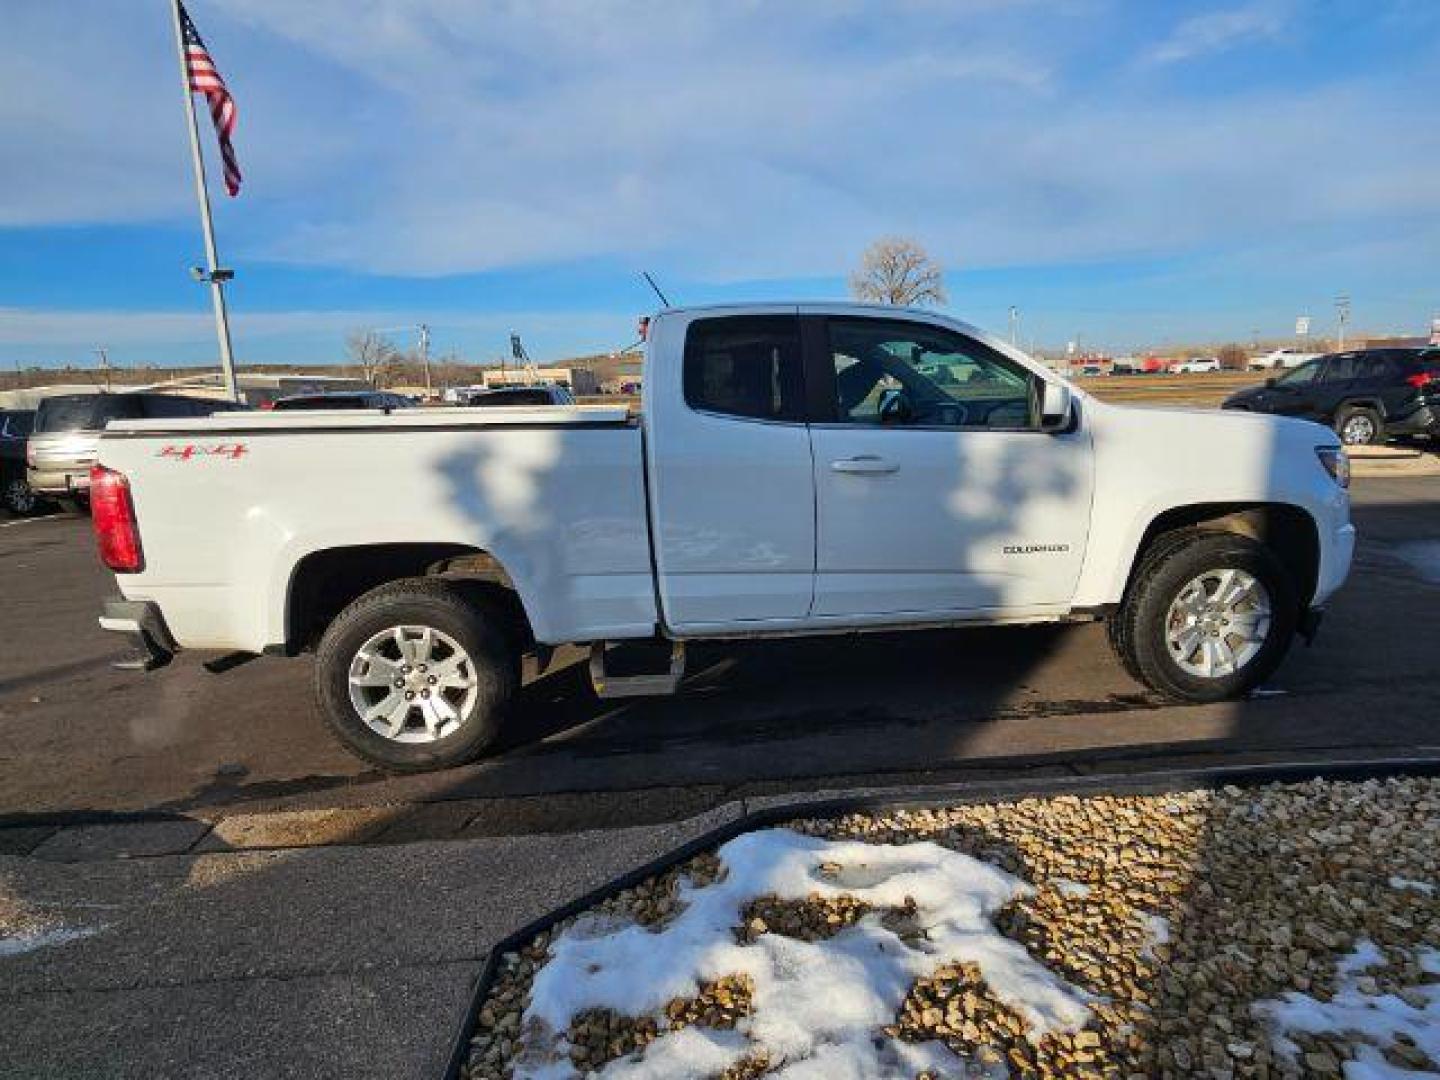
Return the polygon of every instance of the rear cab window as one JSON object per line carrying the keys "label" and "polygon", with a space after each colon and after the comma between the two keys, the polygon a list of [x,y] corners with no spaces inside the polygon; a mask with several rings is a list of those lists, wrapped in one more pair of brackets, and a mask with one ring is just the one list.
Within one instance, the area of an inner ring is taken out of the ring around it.
{"label": "rear cab window", "polygon": [[689,407],[698,411],[754,420],[801,422],[804,418],[804,387],[799,317],[792,315],[758,315],[703,318],[691,322],[687,330],[683,367],[684,398]]}
{"label": "rear cab window", "polygon": [[96,394],[92,395],[65,395],[45,399],[38,410],[35,429],[37,433],[102,430],[112,419],[139,419],[143,416],[140,395],[115,394]]}
{"label": "rear cab window", "polygon": [[546,406],[556,403],[551,393],[543,389],[523,390],[502,390],[485,393],[474,398],[471,404],[477,407],[527,406]]}

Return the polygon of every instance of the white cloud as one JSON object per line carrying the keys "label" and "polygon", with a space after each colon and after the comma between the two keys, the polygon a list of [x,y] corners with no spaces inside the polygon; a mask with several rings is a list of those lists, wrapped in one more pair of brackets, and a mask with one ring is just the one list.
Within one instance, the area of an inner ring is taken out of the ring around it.
{"label": "white cloud", "polygon": [[1233,47],[1240,44],[1279,38],[1286,25],[1284,14],[1273,2],[1228,10],[1211,12],[1190,18],[1180,23],[1167,38],[1148,51],[1146,58],[1150,63],[1159,64],[1175,63]]}
{"label": "white cloud", "polygon": [[[954,267],[1093,260],[1261,242],[1339,223],[1357,228],[1440,211],[1440,189],[1419,179],[1440,171],[1440,135],[1433,126],[1434,74],[1393,70],[1372,82],[1255,80],[1221,94],[1163,94],[1152,71],[1118,62],[1126,78],[1106,77],[1106,53],[1123,10],[1086,0],[1057,7],[993,0],[883,4],[853,0],[813,7],[707,0],[662,6],[642,0],[501,0],[481,5],[465,0],[193,0],[193,12],[241,102],[238,143],[249,186],[240,200],[220,200],[222,238],[231,257],[422,277],[600,257],[709,281],[837,274],[876,233],[916,233]],[[0,62],[0,224],[189,220],[192,209],[168,25],[103,0],[77,0],[77,6],[23,5]],[[1270,4],[1214,11],[1184,21],[1149,53],[1160,64],[1279,34],[1286,8]],[[56,76],[62,51],[91,75],[83,85]]]}

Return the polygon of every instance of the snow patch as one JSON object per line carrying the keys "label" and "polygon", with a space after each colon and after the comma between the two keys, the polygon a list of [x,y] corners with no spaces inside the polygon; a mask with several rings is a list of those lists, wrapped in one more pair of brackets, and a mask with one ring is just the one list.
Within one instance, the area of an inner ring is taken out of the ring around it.
{"label": "snow patch", "polygon": [[[1362,973],[1385,961],[1382,952],[1369,940],[1360,940],[1354,951],[1337,965],[1337,990],[1331,1001],[1323,1002],[1304,994],[1289,992],[1278,999],[1255,1004],[1255,1011],[1270,1022],[1274,1030],[1273,1043],[1278,1051],[1294,1058],[1297,1048],[1285,1033],[1346,1034],[1358,1041],[1355,1060],[1344,1063],[1346,1080],[1415,1080],[1420,1077],[1440,1077],[1440,1073],[1398,1068],[1386,1062],[1380,1050],[1393,1043],[1397,1035],[1405,1035],[1433,1061],[1440,1061],[1440,984],[1423,985],[1404,990],[1405,999],[1395,994],[1364,994],[1357,985]],[[1440,971],[1440,950],[1424,950],[1417,955],[1421,968],[1429,973]]]}
{"label": "snow patch", "polygon": [[[550,944],[550,959],[537,971],[522,1026],[532,1043],[554,1044],[557,1056],[547,1061],[521,1060],[514,1075],[531,1080],[555,1080],[576,1075],[565,1055],[564,1033],[578,1012],[605,1007],[629,1016],[658,1015],[671,998],[696,996],[701,984],[729,975],[748,975],[753,983],[752,1014],[733,1032],[684,1029],[661,1034],[638,1058],[618,1058],[599,1072],[607,1080],[664,1077],[682,1080],[711,1076],[752,1053],[765,1052],[787,1080],[841,1080],[933,1070],[942,1075],[959,1075],[963,1062],[940,1043],[910,1044],[884,1036],[914,981],[954,962],[974,962],[996,997],[1029,1021],[1032,1036],[1079,1029],[1089,1017],[1090,994],[1063,981],[998,932],[990,920],[1006,903],[1034,892],[1027,884],[989,864],[928,842],[894,846],[819,839],[781,828],[742,835],[717,850],[727,872],[723,878],[701,889],[681,880],[682,912],[659,931],[633,924],[616,927],[583,917]],[[734,935],[747,903],[767,894],[787,900],[850,895],[877,909],[827,940],[805,942],[769,932],[744,945]],[[909,944],[883,925],[881,910],[912,904],[924,937]]]}
{"label": "snow patch", "polygon": [[47,947],[58,945],[89,936],[97,931],[93,929],[57,927],[46,929],[29,931],[12,936],[0,937],[0,957],[19,955]]}
{"label": "snow patch", "polygon": [[1388,884],[1392,889],[1417,891],[1428,895],[1433,893],[1436,887],[1433,883],[1396,876],[1388,878]]}

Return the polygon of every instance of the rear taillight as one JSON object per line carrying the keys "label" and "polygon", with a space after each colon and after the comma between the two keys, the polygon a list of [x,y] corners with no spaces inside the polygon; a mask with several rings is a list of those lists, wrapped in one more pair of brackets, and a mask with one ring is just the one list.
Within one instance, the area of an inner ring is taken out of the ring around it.
{"label": "rear taillight", "polygon": [[1414,388],[1421,389],[1434,386],[1440,389],[1440,372],[1427,371],[1408,376],[1405,381]]}
{"label": "rear taillight", "polygon": [[91,467],[89,495],[92,520],[102,562],[116,573],[137,573],[144,569],[143,555],[129,482],[123,474],[99,465]]}

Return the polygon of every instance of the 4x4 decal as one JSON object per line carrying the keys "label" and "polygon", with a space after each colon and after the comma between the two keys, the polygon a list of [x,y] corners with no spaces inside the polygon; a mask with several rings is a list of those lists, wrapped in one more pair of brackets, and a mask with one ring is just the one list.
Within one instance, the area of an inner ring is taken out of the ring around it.
{"label": "4x4 decal", "polygon": [[171,444],[163,447],[157,452],[158,457],[188,461],[198,457],[209,457],[216,456],[236,460],[248,453],[247,444],[239,442],[212,444]]}

